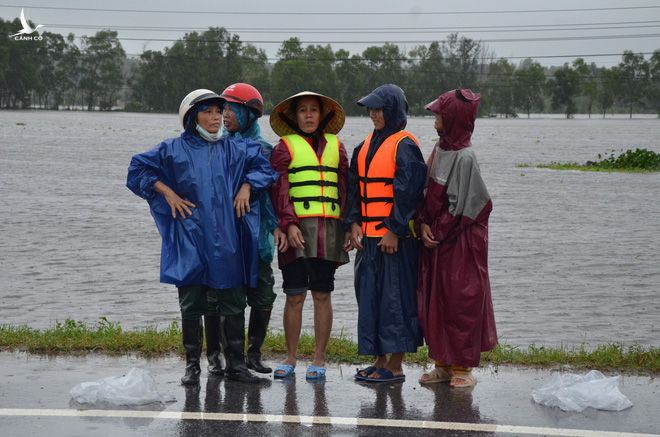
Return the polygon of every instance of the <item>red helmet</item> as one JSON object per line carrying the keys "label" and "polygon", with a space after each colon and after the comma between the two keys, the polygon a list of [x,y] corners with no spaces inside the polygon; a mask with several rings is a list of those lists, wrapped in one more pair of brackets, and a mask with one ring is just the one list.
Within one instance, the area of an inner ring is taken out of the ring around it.
{"label": "red helmet", "polygon": [[244,105],[255,112],[258,117],[262,117],[264,104],[262,96],[256,88],[249,84],[245,83],[236,83],[227,87],[222,93],[220,97],[224,99],[228,102],[232,102]]}

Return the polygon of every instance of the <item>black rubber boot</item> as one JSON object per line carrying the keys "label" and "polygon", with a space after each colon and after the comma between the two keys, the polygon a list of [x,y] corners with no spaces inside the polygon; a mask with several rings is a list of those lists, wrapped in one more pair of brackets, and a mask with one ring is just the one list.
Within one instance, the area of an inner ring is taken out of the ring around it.
{"label": "black rubber boot", "polygon": [[201,370],[200,365],[200,359],[202,350],[203,330],[200,319],[194,320],[182,319],[182,332],[183,344],[186,356],[186,363],[185,374],[181,379],[182,385],[194,385],[199,384]]}
{"label": "black rubber boot", "polygon": [[272,368],[265,366],[262,362],[261,348],[264,342],[266,335],[271,313],[271,309],[265,310],[261,310],[251,309],[248,331],[247,366],[249,368],[259,373],[268,374],[272,372]]}
{"label": "black rubber boot", "polygon": [[236,315],[226,316],[221,316],[221,334],[223,350],[226,361],[225,375],[230,380],[248,383],[260,383],[262,379],[252,374],[246,365],[244,352],[245,344],[245,321],[244,312]]}
{"label": "black rubber boot", "polygon": [[206,341],[206,352],[208,363],[208,371],[209,375],[221,376],[224,375],[224,360],[221,354],[220,331],[220,317],[216,316],[204,315],[204,325]]}

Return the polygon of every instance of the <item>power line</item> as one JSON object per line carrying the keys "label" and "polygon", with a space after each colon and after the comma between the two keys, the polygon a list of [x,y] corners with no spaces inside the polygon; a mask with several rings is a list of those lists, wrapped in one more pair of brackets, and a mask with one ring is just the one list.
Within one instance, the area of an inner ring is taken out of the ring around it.
{"label": "power line", "polygon": [[[479,39],[478,42],[488,43],[507,42],[530,42],[553,41],[563,41],[615,39],[649,38],[654,37],[660,37],[660,33],[650,33],[648,34],[606,35],[580,36],[548,37],[524,38],[507,38],[485,39]],[[444,40],[348,40],[341,41],[321,40],[313,41],[300,41],[300,44],[381,44],[389,43],[398,44],[423,44],[437,42],[444,42]],[[117,40],[134,41],[147,41],[170,42],[183,41],[179,38],[177,39],[161,38],[148,38],[118,37]],[[241,40],[240,43],[253,44],[281,44],[285,41],[277,40]],[[222,41],[211,39],[196,39],[193,41],[204,42],[222,42]]]}
{"label": "power line", "polygon": [[0,4],[0,7],[15,8],[22,8],[52,10],[107,12],[138,13],[188,14],[241,15],[319,15],[323,16],[332,15],[338,16],[375,15],[432,15],[499,14],[538,13],[571,12],[611,11],[630,10],[638,10],[659,9],[660,5],[648,6],[608,7],[590,8],[539,9],[519,10],[493,10],[471,11],[410,11],[388,12],[379,11],[358,12],[354,11],[350,12],[315,11],[311,12],[295,11],[218,11],[164,10],[132,9],[97,8],[82,8],[47,6],[4,4]]}
{"label": "power line", "polygon": [[[395,30],[397,34],[451,33],[458,32],[496,33],[519,32],[528,32],[594,30],[611,30],[622,29],[655,28],[660,27],[660,21],[656,21],[651,24],[581,27],[568,27],[569,25],[560,27],[540,25],[533,28],[519,28],[515,26],[509,27],[503,26],[498,29],[455,27],[451,28],[445,27],[423,28]],[[346,29],[334,30],[305,30],[283,29],[272,30],[256,29],[235,29],[225,28],[228,32],[256,34],[307,34],[392,34],[393,28],[373,30],[362,29],[350,30]],[[168,27],[120,26],[98,25],[52,24],[44,24],[47,28],[64,29],[68,28],[81,29],[105,29],[135,31],[164,32],[181,31],[179,32],[205,31],[210,28]]]}
{"label": "power line", "polygon": [[[517,56],[495,57],[488,57],[488,59],[498,60],[501,59],[533,59],[570,58],[610,57],[612,56],[621,56],[624,54],[620,52],[618,53],[573,54],[551,55],[537,55]],[[397,62],[408,61],[414,62],[428,60],[424,58],[411,58],[407,57],[397,58],[385,58],[367,59],[360,57],[358,58],[335,58],[330,62],[368,62],[397,61]],[[275,57],[269,57],[260,59],[248,59],[240,58],[231,61],[233,62],[260,63],[263,61],[301,61],[310,62],[327,61],[327,59],[319,58],[283,59]],[[183,55],[161,54],[165,57],[199,60],[204,59],[210,60],[212,58],[205,58]],[[143,55],[138,53],[128,53],[127,56],[137,58]],[[655,52],[633,52],[639,55],[651,55]]]}
{"label": "power line", "polygon": [[[222,26],[225,30],[233,32],[243,31],[248,32],[258,31],[271,32],[301,32],[312,31],[321,32],[346,31],[388,32],[410,30],[410,27],[387,27],[387,30],[380,27],[267,27],[228,27]],[[464,26],[451,26],[450,29],[463,30],[502,29],[512,29],[535,28],[541,27],[548,28],[579,26],[617,26],[647,24],[659,24],[660,20],[643,20],[641,21],[626,21],[604,22],[549,24],[537,23],[538,24],[508,25]],[[109,28],[125,30],[206,30],[212,26],[201,27],[179,26],[142,26],[99,24],[43,23],[47,26],[52,27],[91,28]],[[440,26],[424,27],[416,26],[414,31],[439,31],[446,30],[448,26]]]}

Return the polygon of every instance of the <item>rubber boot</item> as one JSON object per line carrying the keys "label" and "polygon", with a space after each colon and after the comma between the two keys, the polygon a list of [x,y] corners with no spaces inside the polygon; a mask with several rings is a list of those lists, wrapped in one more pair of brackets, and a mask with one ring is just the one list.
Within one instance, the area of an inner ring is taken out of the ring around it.
{"label": "rubber boot", "polygon": [[262,379],[253,375],[247,367],[245,361],[245,319],[244,312],[236,315],[226,316],[221,316],[221,337],[223,342],[222,346],[226,361],[225,375],[230,380],[249,383],[260,383]]}
{"label": "rubber boot", "polygon": [[268,325],[271,313],[271,309],[263,310],[251,309],[248,330],[247,366],[247,367],[259,373],[267,374],[272,372],[272,368],[265,366],[262,362],[261,348],[264,342],[267,332]]}
{"label": "rubber boot", "polygon": [[223,358],[221,354],[220,331],[220,317],[218,316],[204,315],[204,325],[206,341],[206,352],[208,363],[208,371],[209,375],[221,376],[224,375],[224,365]]}
{"label": "rubber boot", "polygon": [[185,373],[181,380],[182,385],[194,385],[199,384],[201,370],[200,365],[200,359],[202,350],[203,330],[200,319],[194,320],[182,319],[182,332],[183,344],[186,356],[186,364]]}

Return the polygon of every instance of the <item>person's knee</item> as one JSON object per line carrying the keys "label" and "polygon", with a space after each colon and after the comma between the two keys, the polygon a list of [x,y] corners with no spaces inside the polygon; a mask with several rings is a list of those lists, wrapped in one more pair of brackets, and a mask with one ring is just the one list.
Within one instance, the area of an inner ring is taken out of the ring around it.
{"label": "person's knee", "polygon": [[287,295],[285,305],[290,308],[297,311],[302,311],[306,295],[307,294],[301,294],[297,295]]}
{"label": "person's knee", "polygon": [[329,305],[331,301],[331,293],[325,292],[312,292],[312,295],[314,302],[315,305]]}

